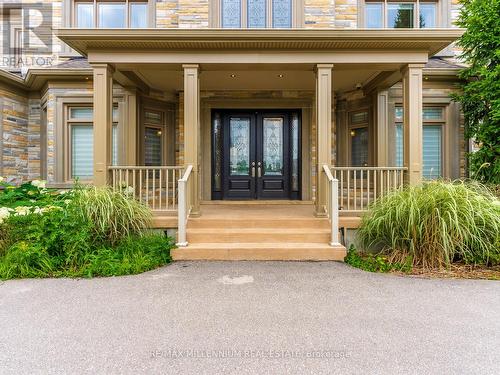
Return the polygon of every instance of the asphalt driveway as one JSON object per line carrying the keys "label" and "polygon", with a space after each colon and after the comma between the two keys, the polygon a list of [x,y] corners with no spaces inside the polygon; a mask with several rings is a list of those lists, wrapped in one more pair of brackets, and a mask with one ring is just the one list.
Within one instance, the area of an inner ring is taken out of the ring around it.
{"label": "asphalt driveway", "polygon": [[255,262],[178,262],[164,268],[137,276],[84,280],[59,279],[7,281],[0,285],[0,374],[68,373],[112,374],[119,373],[216,374],[220,373],[249,374],[325,374],[329,373],[376,374],[405,373],[426,374],[500,374],[500,281],[430,280],[366,273],[339,263]]}

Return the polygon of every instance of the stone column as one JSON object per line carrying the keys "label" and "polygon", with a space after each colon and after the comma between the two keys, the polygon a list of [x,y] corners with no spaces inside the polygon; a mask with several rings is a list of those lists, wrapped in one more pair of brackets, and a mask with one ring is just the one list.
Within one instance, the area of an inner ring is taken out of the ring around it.
{"label": "stone column", "polygon": [[323,165],[331,165],[332,145],[331,139],[332,131],[332,72],[333,64],[318,64],[316,67],[316,137],[317,159],[316,170],[317,177],[316,198],[316,205],[315,210],[316,216],[326,216],[326,210],[328,187],[328,181],[323,171]]}
{"label": "stone column", "polygon": [[108,64],[93,64],[94,116],[93,133],[94,143],[93,147],[94,157],[94,173],[93,182],[95,186],[103,186],[107,184],[109,175],[107,167],[111,165],[112,159],[112,134],[113,82],[112,75],[114,71],[113,67]]}
{"label": "stone column", "polygon": [[387,90],[381,90],[376,93],[376,103],[377,125],[376,129],[377,137],[376,136],[377,142],[376,147],[377,155],[376,166],[381,167],[387,167],[389,162],[389,157],[388,150],[393,148],[389,147],[388,138],[389,131],[388,110],[388,95],[389,95]]}
{"label": "stone column", "polygon": [[192,205],[191,212],[191,216],[200,215],[199,202],[198,180],[199,176],[198,150],[200,127],[200,104],[199,71],[199,65],[195,64],[183,64],[184,74],[184,164],[193,166],[191,186],[191,199]]}
{"label": "stone column", "polygon": [[422,148],[423,138],[422,119],[423,103],[422,74],[423,64],[409,64],[402,69],[403,79],[403,100],[404,122],[404,166],[409,169],[406,174],[406,182],[410,184],[419,184],[422,179]]}

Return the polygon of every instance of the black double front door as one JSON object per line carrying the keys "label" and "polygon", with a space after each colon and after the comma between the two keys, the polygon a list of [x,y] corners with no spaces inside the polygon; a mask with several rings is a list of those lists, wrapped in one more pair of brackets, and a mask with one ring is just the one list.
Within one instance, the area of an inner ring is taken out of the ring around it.
{"label": "black double front door", "polygon": [[219,143],[221,159],[221,178],[222,184],[219,198],[226,199],[298,199],[299,159],[300,122],[297,111],[223,111],[216,114],[220,120],[222,141]]}

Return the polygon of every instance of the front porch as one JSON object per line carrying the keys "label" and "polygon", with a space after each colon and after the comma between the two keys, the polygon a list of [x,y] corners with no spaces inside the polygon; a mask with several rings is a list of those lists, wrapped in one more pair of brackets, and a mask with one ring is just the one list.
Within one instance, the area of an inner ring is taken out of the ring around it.
{"label": "front porch", "polygon": [[[407,183],[418,183],[422,176],[422,101],[423,69],[428,57],[446,46],[460,34],[456,31],[413,30],[409,33],[395,30],[345,30],[341,31],[289,30],[244,31],[198,30],[169,31],[165,30],[126,31],[62,30],[58,33],[64,41],[88,57],[94,72],[94,184],[110,184],[116,189],[123,189],[151,207],[159,215],[156,222],[178,227],[178,248],[175,257],[201,257],[226,260],[229,253],[236,259],[250,258],[253,247],[255,259],[342,259],[339,252],[344,252],[338,229],[355,220],[343,217],[357,217],[376,198]],[[388,88],[402,80],[403,137],[404,141],[403,166],[397,166],[387,152],[389,147]],[[128,143],[117,164],[112,166],[112,138],[113,82],[126,88],[132,106],[128,107],[127,127],[121,129],[121,139]],[[306,203],[284,205],[288,214],[282,217],[277,205],[240,202],[235,206],[202,202],[241,199],[291,199]],[[146,159],[144,139],[152,135],[144,129],[157,129],[158,143],[164,149],[158,158]],[[277,158],[266,156],[265,126],[278,130]],[[151,107],[164,119],[161,126],[146,118]],[[245,137],[242,147],[232,138],[233,124]],[[359,106],[347,113],[341,109],[342,100]],[[317,248],[316,256],[304,256],[304,248]],[[345,118],[357,113],[362,114],[358,123]],[[369,133],[358,131],[364,125]]]}

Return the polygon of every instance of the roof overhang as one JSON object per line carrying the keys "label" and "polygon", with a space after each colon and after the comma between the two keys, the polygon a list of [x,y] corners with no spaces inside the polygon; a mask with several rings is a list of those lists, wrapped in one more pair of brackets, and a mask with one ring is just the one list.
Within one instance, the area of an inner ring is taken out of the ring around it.
{"label": "roof overhang", "polygon": [[28,88],[27,87],[23,78],[15,74],[2,69],[0,69],[0,82],[8,85],[17,89],[25,90]]}
{"label": "roof overhang", "polygon": [[321,51],[325,50],[374,51],[426,51],[430,57],[445,48],[462,35],[463,29],[338,29],[286,29],[247,30],[209,29],[74,29],[65,28],[57,30],[57,36],[68,45],[86,57],[90,51],[135,51],[198,50],[202,51],[217,50],[280,50]]}

